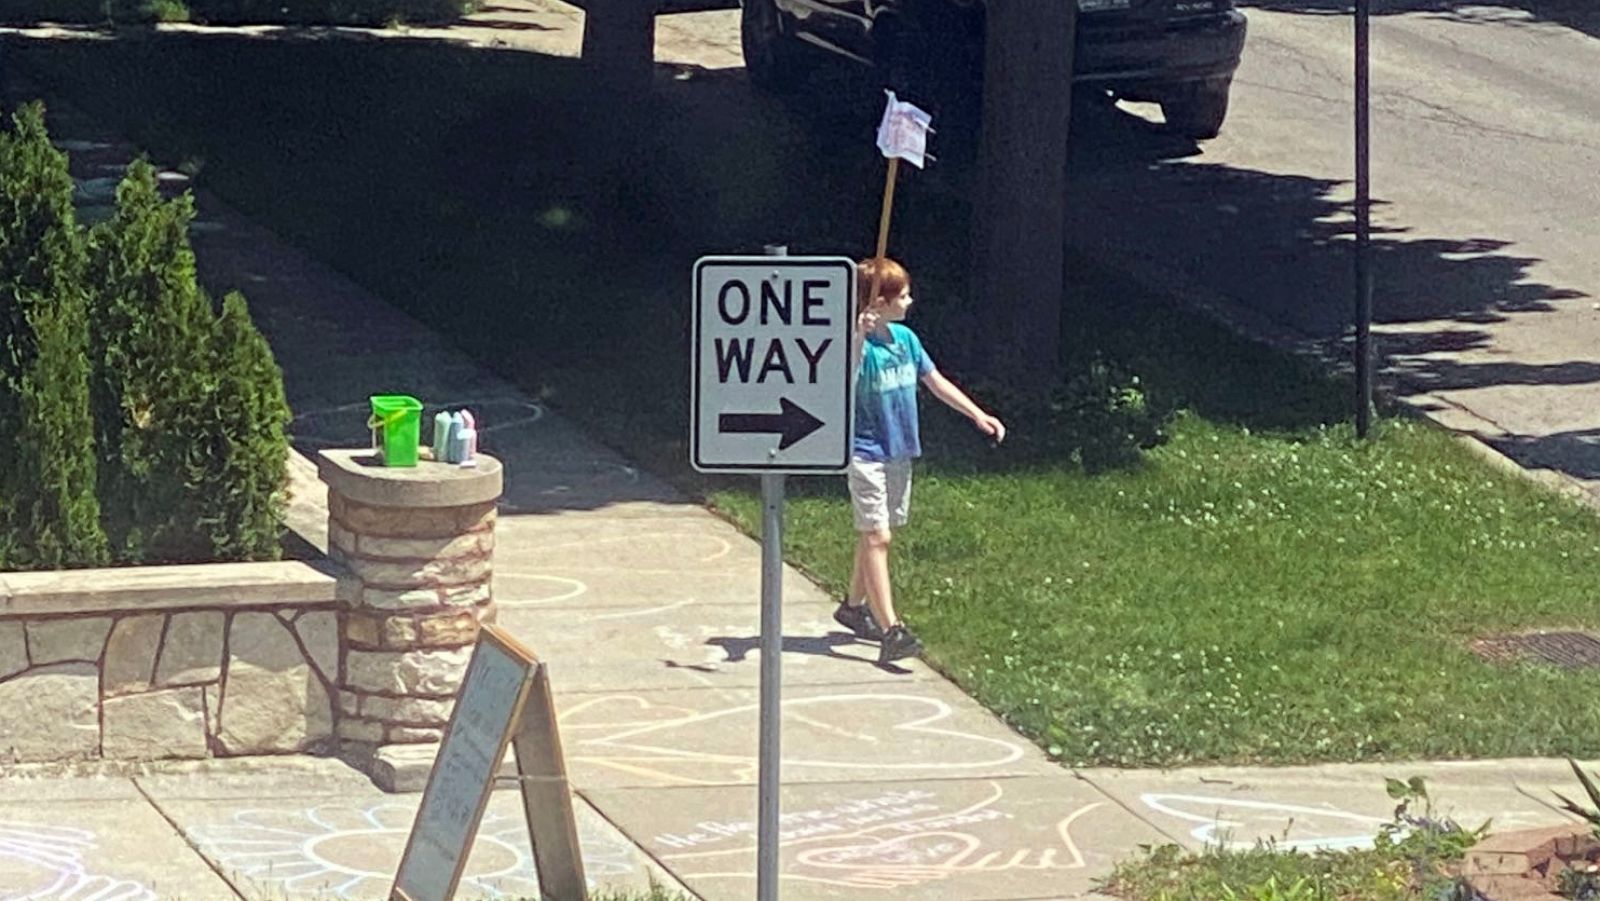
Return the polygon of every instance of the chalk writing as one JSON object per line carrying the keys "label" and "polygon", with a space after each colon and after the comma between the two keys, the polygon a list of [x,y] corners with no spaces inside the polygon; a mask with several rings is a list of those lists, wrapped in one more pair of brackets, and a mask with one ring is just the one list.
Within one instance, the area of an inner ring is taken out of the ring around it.
{"label": "chalk writing", "polygon": [[490,787],[525,686],[532,675],[533,664],[514,656],[494,640],[479,643],[463,682],[447,736],[440,749],[412,831],[412,843],[395,882],[414,901],[448,901],[453,880],[469,848],[472,829]]}
{"label": "chalk writing", "polygon": [[[953,810],[938,791],[890,792],[797,812],[798,822],[832,828],[812,834],[786,833],[780,844],[789,861],[783,868],[782,879],[862,889],[889,890],[941,881],[964,875],[989,875],[1011,871],[1072,871],[1084,869],[1085,860],[1070,832],[1074,822],[1102,806],[1103,801],[1080,805],[1055,824],[1059,844],[997,847],[984,836],[983,827],[1015,816],[999,806],[1005,794],[999,782],[989,782],[989,797]],[[755,843],[754,828],[744,821],[705,820],[684,831],[654,835],[652,841],[675,872],[688,881],[715,878],[754,879],[754,867],[748,867],[748,855]],[[868,825],[853,826],[855,819],[867,820]]]}

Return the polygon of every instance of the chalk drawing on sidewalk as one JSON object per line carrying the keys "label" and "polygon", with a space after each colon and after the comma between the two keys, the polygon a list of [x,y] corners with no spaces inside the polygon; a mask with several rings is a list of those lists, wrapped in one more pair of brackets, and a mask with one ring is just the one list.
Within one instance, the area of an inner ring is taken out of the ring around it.
{"label": "chalk drawing on sidewalk", "polygon": [[589,590],[583,581],[560,576],[531,574],[497,571],[494,575],[495,602],[501,607],[522,608],[554,604],[581,596]]}
{"label": "chalk drawing on sidewalk", "polygon": [[[674,570],[652,570],[658,572],[690,572],[694,564],[713,563],[727,556],[734,548],[733,542],[720,535],[708,534],[702,527],[688,530],[662,530],[594,538],[583,538],[553,543],[542,543],[531,549],[529,556],[535,557],[555,551],[586,550],[609,546],[622,546],[622,551],[613,552],[613,556],[599,556],[592,565],[581,567],[611,571],[620,567],[614,554],[633,551],[652,559],[662,556],[680,563]],[[628,572],[640,572],[636,566],[626,566]]]}
{"label": "chalk drawing on sidewalk", "polygon": [[[361,401],[301,412],[292,417],[288,430],[293,442],[318,447],[338,447],[361,446],[368,433],[365,425],[370,408],[370,401]],[[480,437],[532,425],[544,418],[545,410],[540,404],[518,398],[488,398],[477,400],[453,401],[440,403],[428,402],[429,409],[470,410],[484,423],[479,430]],[[431,443],[431,421],[423,424],[420,437],[423,443]]]}
{"label": "chalk drawing on sidewalk", "polygon": [[[1005,793],[1001,783],[989,781],[987,796],[971,803],[951,802],[945,796],[972,789],[970,784],[952,783],[940,787],[903,790],[865,787],[866,795],[811,809],[791,807],[781,816],[780,837],[782,880],[861,889],[894,890],[971,875],[986,878],[1009,871],[1031,871],[1038,880],[1045,872],[1082,870],[1087,862],[1072,834],[1073,824],[1106,802],[1082,803],[1056,822],[1049,840],[1001,846],[984,838],[989,826],[1016,818],[1002,803]],[[696,880],[713,878],[754,879],[755,823],[747,820],[702,820],[680,833],[657,833],[650,842],[675,873],[692,885]]]}
{"label": "chalk drawing on sidewalk", "polygon": [[86,829],[0,819],[0,901],[158,901],[153,890],[141,884],[91,872],[84,858],[97,847],[97,834]]}
{"label": "chalk drawing on sidewalk", "polygon": [[[415,806],[380,802],[370,806],[322,805],[306,808],[256,808],[236,812],[228,821],[191,828],[189,837],[224,873],[241,875],[273,890],[292,895],[307,893],[344,899],[386,899],[415,815]],[[461,883],[462,897],[504,898],[539,897],[540,893],[524,817],[489,810],[483,819]],[[627,841],[584,818],[579,819],[579,838],[591,889],[598,881],[636,873],[635,850]]]}
{"label": "chalk drawing on sidewalk", "polygon": [[[546,510],[564,495],[598,491],[602,493],[636,489],[642,478],[638,470],[620,459],[590,458],[587,454],[575,459],[564,459],[554,469],[538,465],[541,459],[528,460],[529,466],[507,474],[508,480],[497,506],[505,515]],[[423,445],[431,444],[433,411],[468,409],[477,417],[480,443],[486,453],[497,454],[501,448],[546,438],[561,442],[560,432],[538,433],[528,430],[545,419],[545,407],[535,402],[516,397],[438,400],[427,398],[420,435]],[[288,430],[292,443],[303,448],[365,447],[371,439],[366,425],[369,402],[359,401],[300,412],[292,418]],[[511,456],[518,456],[513,446]]]}
{"label": "chalk drawing on sidewalk", "polygon": [[[1370,848],[1379,826],[1392,822],[1384,818],[1353,813],[1329,806],[1310,806],[1199,795],[1164,793],[1145,793],[1140,796],[1142,804],[1160,813],[1198,824],[1189,834],[1207,845],[1222,845],[1237,849],[1253,848],[1260,839],[1271,837],[1278,848],[1297,850],[1342,850]],[[1351,833],[1358,825],[1361,831]]]}
{"label": "chalk drawing on sidewalk", "polygon": [[[732,552],[734,544],[726,538],[698,531],[682,532],[661,531],[637,535],[614,536],[584,541],[538,545],[530,550],[532,555],[575,549],[593,550],[597,563],[608,572],[621,570],[634,575],[657,573],[680,575],[694,572],[695,565],[715,563]],[[495,586],[496,601],[502,606],[517,608],[553,605],[579,597],[591,591],[589,584],[581,579],[518,566],[514,563],[496,569]],[[685,561],[685,566],[669,570],[657,570],[629,565],[624,556],[631,553],[650,559],[656,556],[677,557]],[[657,596],[649,608],[630,612],[609,611],[604,618],[640,616],[669,611],[694,602],[692,597],[677,598],[663,604]]]}
{"label": "chalk drawing on sidewalk", "polygon": [[[791,773],[944,775],[1007,767],[1023,758],[1025,751],[1019,743],[952,728],[947,722],[956,712],[946,701],[918,695],[883,693],[842,693],[786,699],[783,704],[786,739],[783,766]],[[560,714],[561,729],[568,738],[568,760],[573,766],[593,765],[670,785],[718,785],[754,782],[758,764],[755,745],[729,745],[724,735],[756,735],[757,703],[742,703],[705,709],[657,703],[636,695],[617,694],[585,699]],[[880,749],[891,743],[901,751],[887,760]],[[906,744],[908,738],[925,741]]]}
{"label": "chalk drawing on sidewalk", "polygon": [[[243,876],[273,890],[292,895],[313,894],[348,899],[386,898],[416,812],[413,806],[378,804],[366,807],[327,805],[306,808],[248,809],[236,812],[228,822],[198,826],[190,830],[190,839],[225,873]],[[490,812],[485,815],[461,883],[463,895],[489,897],[539,896],[538,879],[527,843],[526,825],[521,819]]]}

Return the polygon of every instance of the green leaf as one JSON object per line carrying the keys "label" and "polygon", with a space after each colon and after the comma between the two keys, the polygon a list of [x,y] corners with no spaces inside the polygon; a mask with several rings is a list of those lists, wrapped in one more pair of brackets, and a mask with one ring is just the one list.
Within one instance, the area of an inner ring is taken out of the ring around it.
{"label": "green leaf", "polygon": [[1600,791],[1591,779],[1572,758],[1568,758],[1568,762],[1584,788],[1591,801],[1600,812]]}

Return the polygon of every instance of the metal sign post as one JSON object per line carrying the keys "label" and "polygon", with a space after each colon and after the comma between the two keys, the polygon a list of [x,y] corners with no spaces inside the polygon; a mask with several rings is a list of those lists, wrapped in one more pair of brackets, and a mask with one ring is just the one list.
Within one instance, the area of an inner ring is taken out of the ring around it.
{"label": "metal sign post", "polygon": [[778,861],[780,816],[782,597],[782,537],[786,476],[782,474],[762,474],[761,479],[763,511],[761,540],[762,545],[759,721],[758,807],[758,850],[757,901],[775,901],[778,897]]}
{"label": "metal sign post", "polygon": [[704,257],[694,268],[694,294],[690,455],[693,468],[705,472],[759,472],[762,496],[757,901],[778,899],[781,765],[782,543],[786,479],[788,473],[840,473],[848,466],[853,435],[852,348],[855,317],[856,266],[848,258],[814,257],[788,258],[786,247],[768,246],[767,257]]}
{"label": "metal sign post", "polygon": [[[777,901],[778,893],[781,762],[781,710],[782,590],[783,530],[786,478],[783,473],[765,473],[760,477],[762,494],[760,660],[758,782],[758,828],[757,901]],[[787,246],[768,245],[765,249],[769,256],[787,257]]]}
{"label": "metal sign post", "polygon": [[1369,432],[1373,401],[1373,356],[1370,336],[1373,294],[1370,246],[1370,0],[1355,0],[1355,133],[1356,183],[1355,215],[1356,229],[1355,280],[1356,284],[1355,321],[1355,365],[1357,388],[1356,430],[1358,437],[1366,438]]}

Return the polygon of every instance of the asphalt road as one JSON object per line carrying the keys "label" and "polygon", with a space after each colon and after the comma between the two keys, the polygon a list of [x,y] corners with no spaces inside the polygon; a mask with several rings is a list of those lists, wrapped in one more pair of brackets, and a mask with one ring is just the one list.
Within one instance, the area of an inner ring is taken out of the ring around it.
{"label": "asphalt road", "polygon": [[[1377,321],[1392,380],[1451,424],[1472,429],[1526,466],[1552,468],[1583,480],[1600,479],[1600,92],[1600,7],[1587,0],[1494,0],[1480,4],[1377,0],[1373,28],[1373,159]],[[1249,10],[1250,35],[1224,134],[1198,147],[1160,137],[1144,120],[1120,115],[1081,128],[1073,182],[1074,244],[1200,299],[1223,302],[1300,337],[1327,341],[1341,336],[1353,316],[1352,16],[1318,0],[1269,0]],[[1159,122],[1156,110],[1132,107],[1132,113]]]}

